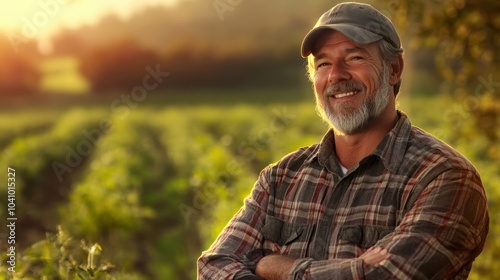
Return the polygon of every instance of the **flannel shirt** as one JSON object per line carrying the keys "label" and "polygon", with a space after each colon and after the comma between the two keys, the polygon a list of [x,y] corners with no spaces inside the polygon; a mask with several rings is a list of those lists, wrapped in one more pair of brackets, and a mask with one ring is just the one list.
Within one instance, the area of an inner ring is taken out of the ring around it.
{"label": "flannel shirt", "polygon": [[[296,258],[288,279],[466,279],[474,260],[482,250],[488,230],[489,219],[485,194],[478,172],[466,158],[447,145],[412,125],[405,114],[398,112],[400,118],[396,125],[384,138],[372,154],[363,159],[343,176],[335,154],[334,134],[331,130],[323,137],[321,143],[297,150],[262,171],[250,195],[213,244],[198,260],[198,279],[261,279],[254,275],[257,262],[264,256],[271,253],[286,255]],[[366,264],[358,257],[373,245],[388,249],[389,257],[376,266]]]}

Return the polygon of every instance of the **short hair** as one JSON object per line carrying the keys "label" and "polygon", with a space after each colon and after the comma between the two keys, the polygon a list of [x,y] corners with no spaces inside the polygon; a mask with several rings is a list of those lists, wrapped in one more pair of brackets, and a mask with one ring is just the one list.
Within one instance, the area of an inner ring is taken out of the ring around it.
{"label": "short hair", "polygon": [[[383,61],[388,64],[393,64],[399,62],[399,57],[403,55],[404,51],[402,47],[399,48],[395,47],[390,43],[384,39],[380,39],[382,40],[377,41],[377,46]],[[312,54],[310,54],[307,59],[307,64],[306,68],[308,77],[311,82],[313,82],[314,71],[314,63],[313,59],[314,59]],[[401,86],[401,79],[393,86],[394,93],[395,97],[398,94]]]}

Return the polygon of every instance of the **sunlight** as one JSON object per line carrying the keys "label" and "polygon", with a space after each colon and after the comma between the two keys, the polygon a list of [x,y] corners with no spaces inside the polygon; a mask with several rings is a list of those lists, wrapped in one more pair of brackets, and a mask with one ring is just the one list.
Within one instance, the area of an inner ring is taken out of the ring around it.
{"label": "sunlight", "polygon": [[40,39],[47,38],[63,28],[75,28],[83,25],[95,23],[104,16],[109,14],[113,14],[123,18],[130,16],[133,12],[144,7],[157,4],[166,5],[170,5],[178,1],[176,0],[108,0],[104,1],[92,0],[28,0],[26,1],[11,1],[0,6],[0,31],[21,36],[28,39]]}

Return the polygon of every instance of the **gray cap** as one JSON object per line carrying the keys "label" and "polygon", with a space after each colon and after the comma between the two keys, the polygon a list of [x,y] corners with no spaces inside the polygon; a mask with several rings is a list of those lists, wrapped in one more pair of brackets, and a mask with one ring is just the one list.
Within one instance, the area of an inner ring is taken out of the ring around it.
{"label": "gray cap", "polygon": [[340,32],[353,41],[362,44],[368,44],[384,38],[396,48],[401,48],[401,41],[390,19],[374,8],[370,5],[366,4],[351,2],[347,2],[338,4],[321,16],[315,26],[308,33],[305,37],[302,43],[301,52],[302,57],[306,57],[311,53],[315,42],[325,30],[334,30]]}

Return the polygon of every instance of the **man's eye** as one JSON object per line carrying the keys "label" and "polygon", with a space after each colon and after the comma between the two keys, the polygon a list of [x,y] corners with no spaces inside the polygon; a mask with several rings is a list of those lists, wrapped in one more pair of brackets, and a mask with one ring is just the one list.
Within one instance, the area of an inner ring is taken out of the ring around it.
{"label": "man's eye", "polygon": [[316,69],[320,69],[321,68],[330,65],[328,63],[324,62],[325,63],[321,63],[317,65]]}
{"label": "man's eye", "polygon": [[355,57],[351,57],[350,60],[361,60],[364,58],[360,56],[353,56]]}

